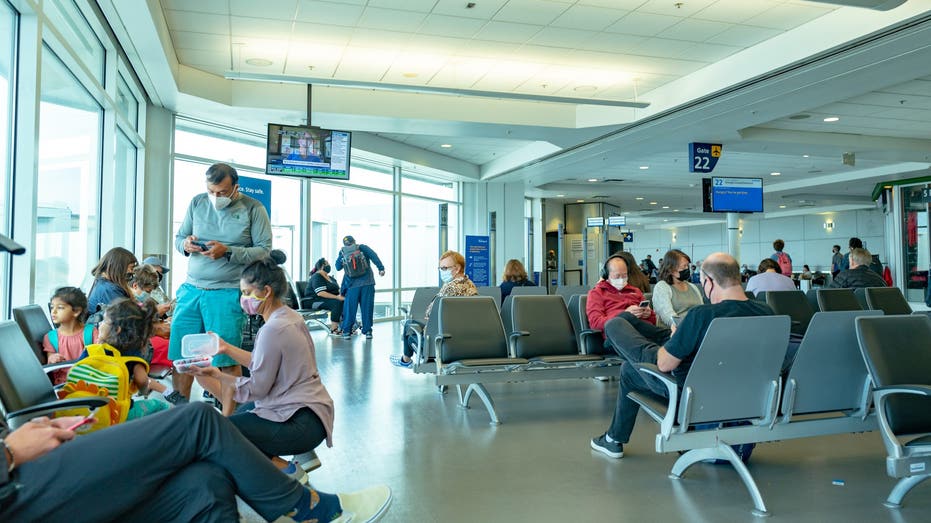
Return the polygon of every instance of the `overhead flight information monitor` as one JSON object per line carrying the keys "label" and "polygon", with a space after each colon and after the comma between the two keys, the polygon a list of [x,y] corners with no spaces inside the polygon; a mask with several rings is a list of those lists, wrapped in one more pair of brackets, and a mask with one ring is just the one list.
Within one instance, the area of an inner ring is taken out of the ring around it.
{"label": "overhead flight information monitor", "polygon": [[709,184],[705,186],[708,192],[706,201],[710,201],[711,212],[763,212],[763,186],[761,178],[738,178],[712,177]]}

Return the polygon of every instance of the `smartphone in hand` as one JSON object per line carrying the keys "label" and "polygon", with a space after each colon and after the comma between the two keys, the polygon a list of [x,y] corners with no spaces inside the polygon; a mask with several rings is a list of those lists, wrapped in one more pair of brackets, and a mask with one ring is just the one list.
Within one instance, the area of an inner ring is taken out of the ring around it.
{"label": "smartphone in hand", "polygon": [[191,244],[195,246],[200,248],[202,251],[206,251],[210,249],[209,248],[205,242],[201,241],[192,241]]}
{"label": "smartphone in hand", "polygon": [[644,308],[649,308],[650,304],[651,303],[647,300],[644,300],[639,303],[639,307]]}
{"label": "smartphone in hand", "polygon": [[77,422],[70,426],[66,428],[66,430],[73,431],[85,425],[89,425],[95,423],[96,420],[95,415],[97,409],[95,408],[90,411],[88,415],[82,418]]}

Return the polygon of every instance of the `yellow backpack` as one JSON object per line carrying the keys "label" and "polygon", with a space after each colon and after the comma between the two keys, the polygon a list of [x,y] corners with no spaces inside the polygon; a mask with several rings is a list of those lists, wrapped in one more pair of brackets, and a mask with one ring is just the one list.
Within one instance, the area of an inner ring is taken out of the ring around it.
{"label": "yellow backpack", "polygon": [[[113,425],[124,422],[131,406],[131,396],[137,391],[126,364],[132,362],[143,364],[148,371],[148,364],[143,358],[122,356],[118,350],[108,344],[93,344],[86,347],[88,356],[75,363],[69,370],[66,383],[57,393],[60,399],[96,396],[109,398],[109,404],[98,409],[95,414],[96,422],[81,429],[81,433],[92,432]],[[60,412],[57,416],[87,415],[88,408],[79,408]]]}

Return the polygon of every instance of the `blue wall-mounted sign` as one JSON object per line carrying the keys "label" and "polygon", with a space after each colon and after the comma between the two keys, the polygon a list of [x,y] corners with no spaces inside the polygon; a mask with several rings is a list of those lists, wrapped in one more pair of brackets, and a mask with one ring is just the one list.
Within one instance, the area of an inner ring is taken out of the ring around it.
{"label": "blue wall-mounted sign", "polygon": [[623,235],[623,242],[626,243],[631,243],[634,241],[634,237],[633,232],[624,232]]}
{"label": "blue wall-mounted sign", "polygon": [[239,176],[239,180],[240,192],[257,200],[262,203],[271,218],[271,181],[253,178]]}
{"label": "blue wall-mounted sign", "polygon": [[722,154],[722,145],[705,143],[693,142],[689,144],[689,172],[706,173],[712,172]]}
{"label": "blue wall-mounted sign", "polygon": [[465,271],[467,275],[473,282],[477,286],[491,286],[489,273],[490,263],[489,236],[473,236],[467,235],[465,238],[465,251],[466,266]]}

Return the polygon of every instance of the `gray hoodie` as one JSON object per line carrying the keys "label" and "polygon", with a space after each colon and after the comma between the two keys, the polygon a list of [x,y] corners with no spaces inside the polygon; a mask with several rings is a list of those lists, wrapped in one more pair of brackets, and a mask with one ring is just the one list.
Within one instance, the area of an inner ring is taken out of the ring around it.
{"label": "gray hoodie", "polygon": [[[175,248],[189,258],[188,276],[186,282],[200,288],[238,288],[241,273],[245,266],[268,255],[272,242],[272,236],[269,218],[264,206],[257,199],[241,194],[225,209],[217,211],[209,200],[205,192],[192,199],[175,239]],[[229,248],[229,257],[213,260],[199,253],[189,254],[184,251],[184,242],[189,235],[195,235],[199,241],[219,241]]]}

